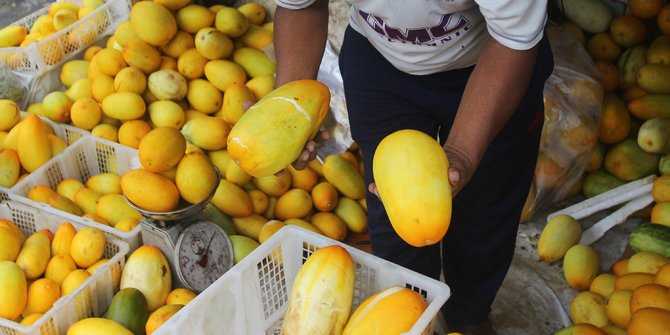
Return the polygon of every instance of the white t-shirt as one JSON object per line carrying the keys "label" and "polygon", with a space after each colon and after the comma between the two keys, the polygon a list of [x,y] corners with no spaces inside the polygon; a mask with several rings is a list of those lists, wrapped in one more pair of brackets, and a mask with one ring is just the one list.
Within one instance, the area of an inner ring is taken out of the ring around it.
{"label": "white t-shirt", "polygon": [[[349,21],[353,29],[364,35],[387,60],[400,70],[411,74],[422,75],[470,66],[475,64],[486,41],[490,36],[507,47],[518,50],[530,49],[539,42],[543,35],[543,30],[547,17],[547,1],[541,0],[402,0],[346,0],[351,4]],[[278,6],[290,9],[299,9],[309,6],[315,0],[275,0]]]}

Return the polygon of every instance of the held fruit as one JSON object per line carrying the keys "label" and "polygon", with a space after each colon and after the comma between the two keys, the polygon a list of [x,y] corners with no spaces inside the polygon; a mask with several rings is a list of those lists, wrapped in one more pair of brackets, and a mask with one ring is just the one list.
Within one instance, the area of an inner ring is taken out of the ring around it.
{"label": "held fruit", "polygon": [[409,129],[395,132],[382,140],[375,152],[373,160],[373,170],[378,191],[394,229],[403,240],[412,245],[418,247],[439,243],[448,230],[451,218],[452,203],[451,188],[448,179],[448,161],[444,151],[437,141],[424,133]]}
{"label": "held fruit", "polygon": [[299,156],[308,140],[312,139],[317,133],[329,109],[330,92],[327,86],[315,80],[297,80],[283,85],[265,96],[245,112],[233,127],[228,137],[227,148],[232,158],[249,174],[256,177],[272,175],[278,172],[294,161]]}

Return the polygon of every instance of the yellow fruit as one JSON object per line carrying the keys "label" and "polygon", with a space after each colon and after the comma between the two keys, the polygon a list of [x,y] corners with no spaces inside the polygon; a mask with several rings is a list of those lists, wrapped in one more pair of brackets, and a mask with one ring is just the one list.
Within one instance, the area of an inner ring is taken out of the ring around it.
{"label": "yellow fruit", "polygon": [[593,324],[598,327],[601,327],[608,324],[608,319],[605,306],[607,302],[605,298],[595,293],[586,291],[577,294],[570,303],[570,317],[574,324],[585,323]]}
{"label": "yellow fruit", "polygon": [[177,101],[185,97],[188,89],[188,85],[185,78],[177,71],[167,69],[156,71],[149,75],[148,80],[148,87],[150,92],[157,98],[163,100],[170,100]]}
{"label": "yellow fruit", "polygon": [[28,288],[28,300],[24,310],[22,313],[25,316],[35,313],[45,313],[53,306],[54,302],[60,298],[61,294],[59,284],[48,278],[40,278],[30,284]]}
{"label": "yellow fruit", "polygon": [[203,79],[196,79],[189,82],[187,96],[188,101],[194,109],[209,114],[213,114],[221,109],[223,97],[223,93],[210,82]]}
{"label": "yellow fruit", "polygon": [[58,91],[48,93],[43,99],[42,102],[44,116],[48,118],[53,121],[60,123],[67,123],[70,119],[70,110],[73,102],[64,92]]}
{"label": "yellow fruit", "polygon": [[324,235],[329,237],[335,240],[342,241],[346,238],[347,232],[347,225],[340,217],[333,213],[327,212],[320,212],[313,215],[311,219],[311,223],[321,231]]}
{"label": "yellow fruit", "polygon": [[53,18],[53,25],[56,31],[59,31],[63,29],[76,22],[78,18],[76,13],[66,9],[61,9],[54,13]]}
{"label": "yellow fruit", "polygon": [[28,315],[23,318],[20,323],[22,325],[28,327],[35,323],[37,321],[45,314],[42,313],[35,313]]}
{"label": "yellow fruit", "polygon": [[71,109],[71,120],[73,125],[84,130],[90,130],[100,123],[102,116],[102,110],[99,103],[92,98],[82,98],[75,101]]}
{"label": "yellow fruit", "polygon": [[183,157],[186,147],[186,140],[180,131],[174,128],[168,127],[153,128],[141,141],[138,148],[139,159],[143,168],[151,172],[162,172],[176,166]]}
{"label": "yellow fruit", "polygon": [[231,56],[234,48],[232,40],[222,32],[212,27],[205,27],[198,31],[195,36],[195,47],[199,53],[209,60],[223,59]]}
{"label": "yellow fruit", "polygon": [[190,80],[194,80],[200,78],[204,75],[204,69],[208,61],[209,60],[202,55],[194,46],[186,50],[180,55],[178,56],[177,63],[177,68],[178,72],[182,74],[186,78]]}
{"label": "yellow fruit", "polygon": [[313,202],[316,209],[322,212],[328,212],[333,210],[336,206],[339,198],[339,194],[337,190],[331,183],[326,181],[323,181],[316,185],[315,185],[311,192]]}
{"label": "yellow fruit", "polygon": [[86,271],[92,274],[101,266],[105,264],[109,261],[109,259],[103,258],[86,269]]}
{"label": "yellow fruit", "polygon": [[47,235],[39,233],[32,233],[26,240],[16,259],[16,263],[25,273],[26,279],[31,280],[38,278],[44,273],[51,253],[50,246],[51,241]]}
{"label": "yellow fruit", "polygon": [[[231,156],[250,175],[257,177],[272,175],[278,172],[294,161],[303,150],[305,143],[316,135],[329,109],[330,92],[324,84],[314,80],[298,80],[286,84],[267,95],[246,111],[234,126],[228,137],[228,150]],[[288,128],[276,126],[281,124],[292,125]],[[269,109],[274,112],[268,113]]]}
{"label": "yellow fruit", "polygon": [[8,227],[0,226],[0,245],[4,246],[0,251],[0,261],[15,261],[21,249],[21,241],[18,235],[12,230]]}
{"label": "yellow fruit", "polygon": [[94,214],[95,212],[98,201],[102,195],[94,190],[85,187],[76,192],[74,198],[74,203],[86,214]]}
{"label": "yellow fruit", "polygon": [[580,244],[576,244],[568,249],[563,258],[563,268],[564,276],[569,286],[574,289],[580,291],[588,290],[593,280],[600,272],[600,258],[596,251],[591,246]]}
{"label": "yellow fruit", "polygon": [[177,129],[181,129],[185,121],[185,114],[183,110],[178,104],[173,101],[167,100],[160,100],[151,103],[148,107],[148,112],[152,123],[156,128],[163,127],[169,127]]}
{"label": "yellow fruit", "polygon": [[116,92],[130,92],[142,95],[146,89],[147,85],[147,81],[144,72],[139,68],[132,65],[123,69],[115,76],[114,81],[114,87]]}
{"label": "yellow fruit", "polygon": [[308,230],[313,232],[317,234],[324,235],[324,233],[318,228],[314,225],[302,219],[292,218],[293,219],[288,219],[283,222],[286,223],[284,224],[297,226]]}
{"label": "yellow fruit", "polygon": [[91,131],[91,135],[98,137],[114,142],[118,142],[118,128],[113,125],[105,123],[101,123],[94,127]]}
{"label": "yellow fruit", "polygon": [[361,205],[355,200],[345,197],[341,197],[333,211],[337,215],[346,223],[349,230],[356,233],[362,233],[367,231],[367,214]]}
{"label": "yellow fruit", "polygon": [[664,334],[670,327],[670,311],[659,308],[650,307],[646,308],[642,308],[631,315],[631,319],[627,329],[629,335]]}
{"label": "yellow fruit", "polygon": [[243,85],[247,80],[247,75],[244,68],[237,63],[229,60],[221,59],[208,61],[204,68],[205,75],[208,81],[221,91],[225,93],[228,88],[234,85]]}
{"label": "yellow fruit", "polygon": [[103,318],[85,318],[74,323],[67,331],[67,335],[86,335],[90,334],[107,335],[133,335],[133,333],[115,321]]}
{"label": "yellow fruit", "polygon": [[0,99],[0,131],[8,131],[17,124],[19,123],[20,119],[20,110],[18,106],[15,101],[4,99]]}
{"label": "yellow fruit", "polygon": [[627,266],[627,272],[634,272],[656,274],[661,267],[667,263],[670,263],[670,260],[662,256],[655,253],[649,252],[641,251],[637,252],[630,257]]}
{"label": "yellow fruit", "polygon": [[60,73],[60,82],[68,88],[70,88],[77,79],[87,78],[88,68],[89,62],[84,60],[72,60],[64,63],[61,68]]}
{"label": "yellow fruit", "polygon": [[87,77],[85,78],[81,78],[74,82],[72,86],[65,91],[65,93],[72,101],[76,101],[83,98],[93,98],[92,89],[93,80]]}
{"label": "yellow fruit", "polygon": [[670,263],[663,265],[658,271],[656,275],[654,283],[666,286],[666,287],[670,287]]}
{"label": "yellow fruit", "polygon": [[632,294],[632,290],[624,289],[614,291],[608,296],[605,308],[608,319],[615,325],[622,328],[626,328],[630,320],[631,313],[630,310],[630,301]]}
{"label": "yellow fruit", "polygon": [[174,15],[164,6],[156,2],[150,1],[146,2],[139,2],[133,5],[130,14],[130,21],[134,32],[144,41],[155,46],[159,46],[167,44],[174,36],[177,30],[177,24]]}
{"label": "yellow fruit", "polygon": [[120,194],[122,193],[120,185],[120,178],[117,174],[111,173],[100,173],[90,177],[86,182],[86,186],[92,190],[102,195],[111,194]]}
{"label": "yellow fruit", "polygon": [[568,215],[559,215],[548,221],[541,233],[537,248],[540,259],[549,263],[560,260],[565,254],[569,248],[578,243],[581,236],[582,229],[580,223],[572,217]]}
{"label": "yellow fruit", "polygon": [[187,49],[195,48],[195,44],[194,37],[189,33],[180,29],[169,43],[165,45],[160,48],[163,53],[168,56],[172,59],[178,59]]}
{"label": "yellow fruit", "polygon": [[47,203],[49,198],[59,194],[57,193],[47,186],[43,185],[37,185],[33,187],[28,191],[28,198],[34,201],[43,203]]}
{"label": "yellow fruit", "polygon": [[256,25],[261,25],[265,21],[266,15],[266,11],[263,6],[256,2],[248,2],[236,8],[247,17],[249,23]]}
{"label": "yellow fruit", "polygon": [[142,40],[138,39],[127,42],[123,47],[122,52],[123,57],[129,66],[135,67],[141,70],[146,74],[149,74],[159,69],[161,62],[161,56],[157,48]]}
{"label": "yellow fruit", "polygon": [[[357,168],[353,166],[350,162],[341,155],[333,154],[327,156],[322,165],[322,171],[324,178],[334,186],[342,194],[347,197],[358,200],[365,197],[367,190],[363,177],[360,173]],[[388,147],[389,151],[394,144],[390,142],[395,138],[389,137],[388,142],[381,142],[388,144],[381,149]],[[405,136],[404,141],[412,141],[411,139],[413,135],[409,134],[406,135],[398,134],[400,136]],[[416,140],[413,142],[408,142],[407,145],[421,145]],[[384,157],[380,155],[384,153],[380,150],[380,154],[377,160],[384,159]],[[424,175],[418,175],[414,178],[429,177]],[[403,141],[403,139],[401,138],[394,141]],[[425,169],[428,170],[431,166],[426,166]],[[449,223],[449,217],[445,222]],[[388,163],[394,163],[390,161],[385,161]],[[405,186],[401,184],[394,186]],[[418,165],[415,169],[420,169]],[[391,202],[391,197],[387,199]],[[408,179],[413,176],[407,176]],[[415,215],[421,215],[416,212]],[[389,194],[390,197],[395,195]],[[426,152],[421,153],[426,155]],[[403,159],[408,157],[398,158]],[[417,201],[421,201],[419,198]]]}
{"label": "yellow fruit", "polygon": [[168,9],[173,10],[177,10],[185,6],[191,2],[192,1],[186,0],[158,0],[156,2],[164,6]]}
{"label": "yellow fruit", "polygon": [[7,148],[8,149],[0,149],[0,187],[10,188],[15,185],[18,181],[21,171],[21,165],[18,154],[15,150]]}
{"label": "yellow fruit", "polygon": [[161,325],[167,321],[182,308],[185,306],[182,304],[169,304],[160,307],[150,314],[145,327],[146,334],[149,335],[156,331]]}
{"label": "yellow fruit", "polygon": [[[448,170],[449,163],[442,147],[432,138],[424,133],[414,130],[400,130],[386,137],[379,145],[374,155],[373,168],[378,191],[394,229],[403,240],[416,247],[439,243],[448,229],[451,218],[451,187],[444,171]],[[345,189],[338,182],[337,176],[331,177],[326,170],[328,161],[340,156],[332,155],[326,158],[323,167],[324,176],[341,192]],[[359,172],[355,170],[349,175],[358,174],[358,187],[351,189],[360,191],[355,199],[361,199],[365,194],[365,184],[361,185],[362,179]],[[347,161],[340,163],[339,171],[343,171],[346,166],[353,168]],[[337,203],[340,208],[344,198]],[[349,192],[351,198],[356,193]]]}
{"label": "yellow fruit", "polygon": [[214,25],[215,25],[216,29],[233,38],[238,37],[245,33],[249,24],[248,18],[240,11],[236,8],[223,6],[216,13]]}
{"label": "yellow fruit", "polygon": [[211,201],[219,210],[232,217],[247,217],[253,213],[253,204],[248,194],[240,187],[235,184],[224,179],[221,179],[213,197]]}
{"label": "yellow fruit", "polygon": [[120,51],[113,49],[105,48],[96,54],[91,62],[96,64],[99,68],[102,73],[109,76],[113,77],[117,75],[120,70],[128,66],[128,64]]}
{"label": "yellow fruit", "polygon": [[[81,216],[85,213],[77,203],[63,196],[56,194],[57,195],[51,196],[47,199],[47,203],[52,207],[77,216]],[[76,194],[75,197],[76,200]]]}
{"label": "yellow fruit", "polygon": [[115,92],[114,83],[114,79],[109,76],[100,74],[93,79],[91,89],[91,93],[93,97],[96,101],[101,102],[108,96]]}
{"label": "yellow fruit", "polygon": [[[245,84],[232,84],[226,88],[225,94],[223,96],[223,101],[221,111],[221,116],[228,124],[233,125],[237,122],[244,112],[244,103],[251,104],[257,102],[254,94]],[[247,106],[247,108],[251,105]]]}
{"label": "yellow fruit", "polygon": [[104,114],[115,119],[123,121],[137,119],[143,116],[146,110],[146,106],[142,97],[138,94],[130,92],[117,92],[106,96],[102,102],[102,110]]}
{"label": "yellow fruit", "polygon": [[600,295],[604,297],[608,297],[614,290],[614,285],[617,277],[613,274],[609,273],[602,273],[596,276],[589,287],[589,291],[593,292]]}
{"label": "yellow fruit", "polygon": [[268,208],[269,204],[269,200],[267,195],[261,191],[253,189],[247,192],[252,202],[253,208],[253,212],[257,214],[263,214]]}
{"label": "yellow fruit", "polygon": [[174,288],[168,295],[166,301],[166,305],[177,304],[185,305],[189,302],[193,300],[197,295],[197,294],[189,289],[185,288]]}
{"label": "yellow fruit", "polygon": [[136,219],[132,218],[124,218],[117,222],[114,226],[114,228],[120,230],[120,231],[129,232],[136,228],[140,223],[140,221]]}
{"label": "yellow fruit", "polygon": [[136,206],[145,210],[157,212],[166,212],[175,210],[179,202],[179,192],[175,184],[167,178],[159,174],[141,169],[137,169],[126,172],[122,177],[121,184],[124,195]]}
{"label": "yellow fruit", "polygon": [[126,121],[119,127],[118,132],[118,143],[137,149],[141,140],[153,129],[148,123],[143,120],[129,120],[131,121]]}
{"label": "yellow fruit", "polygon": [[654,283],[655,279],[655,275],[647,273],[629,272],[618,276],[615,282],[615,290],[619,290],[623,289],[634,290],[639,287],[646,284]]}
{"label": "yellow fruit", "polygon": [[642,285],[633,290],[630,302],[630,312],[634,313],[638,310],[648,307],[655,307],[670,311],[670,292],[666,286],[653,283]]}
{"label": "yellow fruit", "polygon": [[664,4],[664,0],[628,0],[628,8],[632,14],[641,19],[648,19],[656,17],[662,8]]}
{"label": "yellow fruit", "polygon": [[[241,235],[245,236],[254,240],[260,242],[260,235],[262,230],[264,226],[269,220],[258,214],[253,213],[247,216],[241,217],[232,217],[233,224],[237,233]],[[266,229],[266,237],[272,233],[273,233],[272,229]],[[275,227],[276,229],[281,228],[279,227]]]}
{"label": "yellow fruit", "polygon": [[284,193],[278,198],[275,209],[275,213],[276,217],[282,220],[293,218],[302,218],[308,215],[311,211],[313,206],[310,194],[305,190],[298,188],[293,188]]}
{"label": "yellow fruit", "polygon": [[356,309],[347,322],[342,335],[385,334],[397,334],[408,332],[422,315],[428,306],[428,302],[418,293],[411,289],[399,286],[393,286],[377,293],[364,300],[362,304]]}
{"label": "yellow fruit", "polygon": [[586,47],[587,51],[592,58],[596,61],[603,61],[616,62],[618,58],[621,53],[621,46],[618,45],[609,33],[605,32],[594,34],[587,42]]}
{"label": "yellow fruit", "polygon": [[207,27],[210,27],[214,21],[216,13],[214,13],[204,6],[196,4],[191,4],[179,9],[176,14],[176,20],[178,28],[188,33],[195,34],[200,30]]}
{"label": "yellow fruit", "polygon": [[92,227],[86,227],[77,232],[74,237],[71,244],[71,255],[78,267],[83,268],[90,266],[102,258],[105,250],[106,238],[104,234],[100,229]]}
{"label": "yellow fruit", "polygon": [[165,304],[167,297],[171,289],[172,279],[169,263],[161,251],[157,247],[150,245],[142,245],[131,254],[125,264],[120,283],[120,289],[131,287],[135,288],[141,291],[147,300],[148,309],[151,313],[156,310],[161,306]]}
{"label": "yellow fruit", "polygon": [[634,46],[643,43],[645,40],[647,33],[645,25],[641,19],[633,15],[618,15],[613,18],[610,23],[610,34],[613,40],[620,46],[625,48]]}
{"label": "yellow fruit", "polygon": [[233,163],[227,165],[225,172],[224,178],[227,180],[232,182],[238,185],[243,186],[247,184],[252,180],[252,176],[247,173],[238,165],[233,162]]}
{"label": "yellow fruit", "polygon": [[87,213],[81,216],[84,218],[87,218],[95,222],[102,224],[102,225],[111,226],[111,225],[108,221],[98,214],[96,213]]}
{"label": "yellow fruit", "polygon": [[0,317],[15,321],[21,314],[27,302],[27,285],[25,275],[21,268],[11,261],[0,261]]}
{"label": "yellow fruit", "polygon": [[63,222],[65,223],[60,224],[55,233],[53,239],[51,243],[51,254],[53,257],[58,256],[71,256],[71,244],[73,239],[76,234],[76,230],[72,224],[68,222]]}
{"label": "yellow fruit", "polygon": [[274,75],[276,71],[276,63],[264,52],[255,48],[244,47],[238,48],[233,52],[233,60],[242,67],[249,77],[270,76]]}
{"label": "yellow fruit", "polygon": [[18,25],[10,25],[0,29],[0,47],[12,47],[19,46],[23,41],[28,33],[28,31],[25,27]]}
{"label": "yellow fruit", "polygon": [[209,159],[204,153],[196,152],[192,152],[183,156],[178,165],[175,178],[175,182],[180,194],[181,198],[192,204],[196,204],[205,201],[218,186],[219,177],[214,166]]}
{"label": "yellow fruit", "polygon": [[275,197],[279,197],[289,190],[291,187],[291,177],[289,173],[285,172],[278,176],[276,175],[270,175],[263,177],[254,177],[252,180],[253,185],[257,188],[262,191],[269,196]]}
{"label": "yellow fruit", "polygon": [[240,43],[244,46],[251,47],[259,50],[263,50],[272,44],[273,40],[273,32],[264,28],[254,24],[250,24],[244,34],[243,34],[237,38]]}
{"label": "yellow fruit", "polygon": [[277,220],[271,220],[263,224],[258,233],[258,243],[264,243],[268,239],[275,233],[280,229],[286,225],[284,222]]}
{"label": "yellow fruit", "polygon": [[230,132],[230,126],[221,118],[207,116],[209,117],[203,117],[195,118],[185,123],[182,128],[181,131],[186,140],[200,148],[206,150],[220,150],[226,148],[226,141]]}
{"label": "yellow fruit", "polygon": [[275,76],[260,76],[258,77],[252,78],[247,81],[245,85],[253,92],[257,100],[259,100],[268,94],[275,89]]}
{"label": "yellow fruit", "polygon": [[309,334],[326,333],[340,334],[345,327],[352,306],[354,287],[354,264],[350,254],[343,247],[336,245],[331,245],[316,250],[305,262],[298,271],[290,293],[286,311],[282,325],[282,333],[289,334]]}

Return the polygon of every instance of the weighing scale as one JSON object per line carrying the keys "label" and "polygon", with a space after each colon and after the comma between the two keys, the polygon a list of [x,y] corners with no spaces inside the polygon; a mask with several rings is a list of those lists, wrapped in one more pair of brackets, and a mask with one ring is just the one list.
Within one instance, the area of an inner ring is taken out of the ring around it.
{"label": "weighing scale", "polygon": [[[177,210],[169,212],[151,212],[138,207],[126,198],[127,203],[142,214],[141,233],[143,244],[156,246],[164,253],[172,270],[173,287],[183,287],[198,293],[203,291],[233,266],[234,258],[231,240],[222,227],[204,217],[203,210],[215,193],[216,187],[207,198],[198,204],[190,204],[181,200]],[[217,174],[220,179],[220,174],[217,168]]]}

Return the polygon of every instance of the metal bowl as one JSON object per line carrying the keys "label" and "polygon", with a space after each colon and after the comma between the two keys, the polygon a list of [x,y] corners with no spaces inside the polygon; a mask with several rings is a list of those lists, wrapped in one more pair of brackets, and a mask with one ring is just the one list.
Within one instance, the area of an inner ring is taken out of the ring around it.
{"label": "metal bowl", "polygon": [[[212,191],[207,198],[200,202],[195,204],[192,204],[180,199],[177,209],[166,212],[155,212],[140,208],[129,200],[124,194],[123,196],[126,202],[143,216],[150,219],[164,221],[180,220],[200,213],[213,197],[218,187],[214,187]],[[217,176],[217,180],[221,179],[220,171],[214,166]]]}

